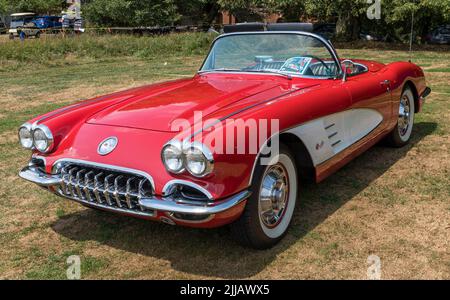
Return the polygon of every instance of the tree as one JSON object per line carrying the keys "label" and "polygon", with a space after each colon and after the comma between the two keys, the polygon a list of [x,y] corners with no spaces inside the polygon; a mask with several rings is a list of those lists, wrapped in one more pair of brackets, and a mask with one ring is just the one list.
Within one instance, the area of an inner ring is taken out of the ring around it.
{"label": "tree", "polygon": [[399,37],[399,39],[410,33],[411,24],[413,13],[414,15],[414,34],[420,37],[425,35],[434,28],[439,25],[450,23],[450,0],[418,0],[414,1],[398,0],[393,0],[389,6],[383,7],[383,12],[385,15],[385,20],[391,29],[390,32]]}
{"label": "tree", "polygon": [[211,25],[215,20],[219,13],[221,7],[216,0],[188,0],[190,1],[182,0],[176,0],[175,4],[177,8],[177,12],[182,16],[186,23],[195,24],[200,24]]}
{"label": "tree", "polygon": [[218,3],[222,9],[228,11],[235,16],[238,22],[254,22],[261,21],[269,14],[277,10],[276,0],[217,0]]}
{"label": "tree", "polygon": [[58,0],[0,0],[0,13],[5,14],[13,12],[34,12],[38,14],[46,14],[59,13],[65,5],[66,1]]}
{"label": "tree", "polygon": [[83,13],[86,19],[94,24],[108,26],[140,26],[171,25],[180,18],[174,0],[92,0],[83,7]]}
{"label": "tree", "polygon": [[[229,11],[235,15],[239,21],[256,21],[252,12],[264,12],[259,14],[261,20],[264,14],[279,12],[283,14],[285,21],[299,21],[302,17],[307,18],[314,18],[320,21],[327,21],[330,19],[337,19],[337,33],[340,38],[348,40],[358,38],[360,29],[361,19],[367,11],[367,0],[253,0],[249,1],[241,0],[217,0],[222,8]],[[248,13],[245,19],[239,18],[239,14],[244,15],[243,11]]]}
{"label": "tree", "polygon": [[306,5],[306,1],[302,0],[274,0],[269,3],[271,4],[276,11],[280,12],[283,16],[283,20],[286,22],[299,22],[303,17],[307,17],[307,13],[305,5]]}

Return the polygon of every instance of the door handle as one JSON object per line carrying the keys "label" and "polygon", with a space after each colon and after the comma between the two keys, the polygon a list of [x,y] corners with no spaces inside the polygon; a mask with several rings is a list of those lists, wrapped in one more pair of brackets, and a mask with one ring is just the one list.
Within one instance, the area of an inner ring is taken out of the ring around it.
{"label": "door handle", "polygon": [[391,85],[390,87],[391,81],[389,80],[385,80],[380,83],[381,85],[386,87],[387,88],[387,92],[390,92]]}

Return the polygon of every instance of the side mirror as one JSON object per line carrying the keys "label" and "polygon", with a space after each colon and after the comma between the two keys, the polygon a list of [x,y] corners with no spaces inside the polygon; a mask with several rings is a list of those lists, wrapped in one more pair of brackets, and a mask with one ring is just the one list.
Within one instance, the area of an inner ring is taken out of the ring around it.
{"label": "side mirror", "polygon": [[343,82],[346,82],[347,80],[348,75],[353,73],[355,66],[354,62],[351,60],[345,60],[341,62],[342,69],[343,73]]}

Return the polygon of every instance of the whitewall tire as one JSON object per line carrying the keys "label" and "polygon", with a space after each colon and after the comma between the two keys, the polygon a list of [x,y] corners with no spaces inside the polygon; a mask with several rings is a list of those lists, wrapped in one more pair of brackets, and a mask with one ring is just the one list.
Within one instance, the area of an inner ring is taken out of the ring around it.
{"label": "whitewall tire", "polygon": [[270,248],[277,244],[286,234],[291,223],[296,205],[298,190],[298,175],[294,158],[292,154],[286,146],[280,144],[280,152],[276,163],[268,166],[261,165],[260,160],[254,172],[254,176],[251,188],[252,194],[240,219],[232,225],[232,231],[238,241],[245,246],[257,249],[265,249]]}
{"label": "whitewall tire", "polygon": [[399,103],[398,115],[397,123],[395,127],[391,133],[387,136],[387,140],[390,145],[396,147],[402,147],[409,143],[411,139],[414,124],[415,112],[415,99],[414,95],[412,91],[408,86],[403,91]]}

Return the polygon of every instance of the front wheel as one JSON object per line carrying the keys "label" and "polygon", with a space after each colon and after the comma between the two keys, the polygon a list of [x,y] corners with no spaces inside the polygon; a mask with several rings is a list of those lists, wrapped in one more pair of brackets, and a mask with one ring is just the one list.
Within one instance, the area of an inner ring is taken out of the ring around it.
{"label": "front wheel", "polygon": [[280,145],[280,152],[278,162],[272,165],[266,166],[262,165],[260,159],[254,173],[254,177],[251,188],[252,194],[240,219],[231,225],[232,232],[236,239],[244,246],[262,250],[270,248],[277,244],[286,234],[292,220],[297,198],[297,182],[298,178],[295,163],[293,156],[287,147]]}
{"label": "front wheel", "polygon": [[409,143],[410,139],[411,139],[414,122],[415,112],[415,108],[414,95],[412,91],[409,87],[406,87],[403,92],[400,101],[399,105],[398,120],[396,125],[393,131],[387,136],[387,140],[390,145],[394,147],[402,147]]}

